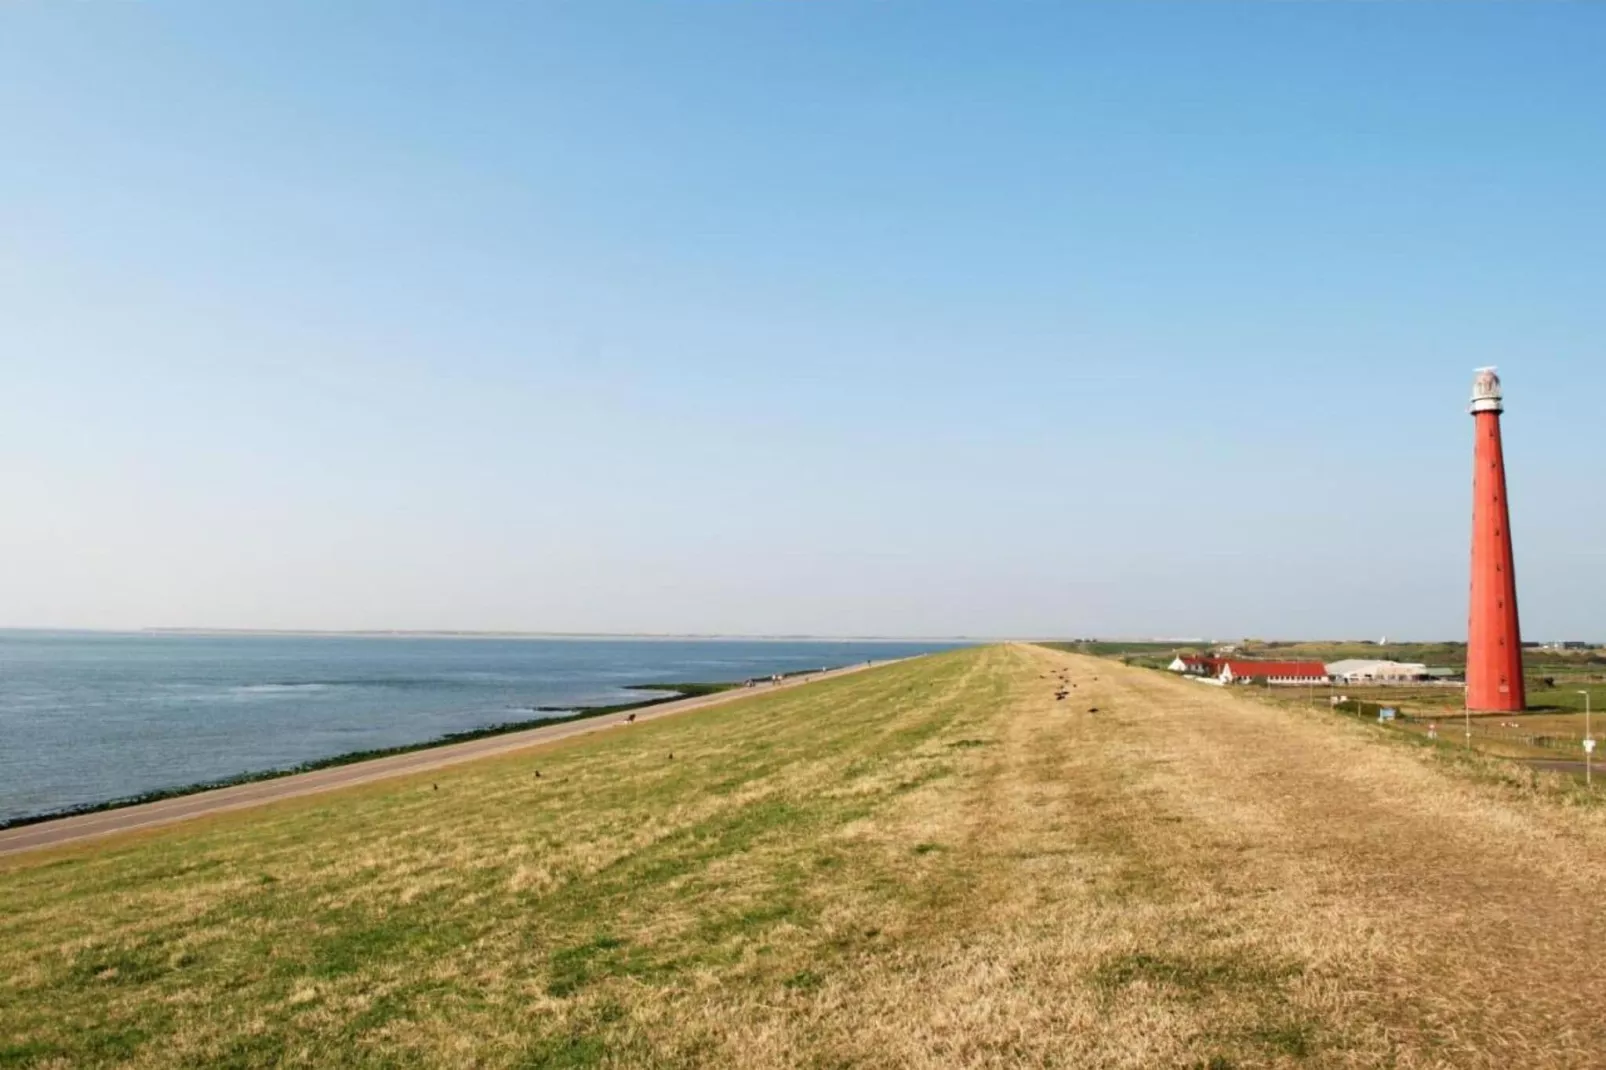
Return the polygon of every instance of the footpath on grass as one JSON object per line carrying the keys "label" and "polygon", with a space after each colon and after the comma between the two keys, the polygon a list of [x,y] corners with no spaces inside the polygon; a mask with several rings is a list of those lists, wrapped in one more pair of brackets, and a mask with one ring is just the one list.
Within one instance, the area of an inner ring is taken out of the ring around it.
{"label": "footpath on grass", "polygon": [[702,708],[863,670],[878,661],[813,673],[794,674],[750,688],[739,686],[665,701],[650,700],[557,718],[541,726],[513,731],[494,730],[460,742],[425,743],[366,760],[337,760],[328,767],[281,775],[266,775],[213,789],[179,793],[131,805],[118,805],[0,828],[0,856],[161,825],[438,768],[571,737]]}

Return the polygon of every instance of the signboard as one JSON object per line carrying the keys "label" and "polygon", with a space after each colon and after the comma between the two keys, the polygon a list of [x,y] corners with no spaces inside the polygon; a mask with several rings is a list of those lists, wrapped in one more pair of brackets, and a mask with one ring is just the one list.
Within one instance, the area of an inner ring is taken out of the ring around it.
{"label": "signboard", "polygon": [[1391,707],[1383,707],[1379,709],[1378,719],[1380,723],[1389,722],[1395,720],[1397,715],[1396,709]]}

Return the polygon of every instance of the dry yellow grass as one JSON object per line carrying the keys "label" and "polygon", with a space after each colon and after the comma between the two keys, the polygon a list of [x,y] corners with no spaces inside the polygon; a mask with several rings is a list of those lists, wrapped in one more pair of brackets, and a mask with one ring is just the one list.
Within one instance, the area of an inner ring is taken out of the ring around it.
{"label": "dry yellow grass", "polygon": [[123,844],[20,857],[0,869],[0,1065],[196,1065],[906,1067],[1595,1066],[1606,1048],[1591,940],[1606,882],[1606,825],[1598,812],[1455,774],[1359,723],[1260,703],[1155,673],[1030,646],[968,650],[494,761],[165,831]]}

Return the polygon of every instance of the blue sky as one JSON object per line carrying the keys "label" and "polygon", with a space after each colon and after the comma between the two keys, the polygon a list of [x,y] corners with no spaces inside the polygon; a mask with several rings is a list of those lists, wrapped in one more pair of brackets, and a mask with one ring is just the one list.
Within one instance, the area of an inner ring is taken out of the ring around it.
{"label": "blue sky", "polygon": [[0,625],[366,627],[849,634],[1459,635],[1465,627],[1473,368],[1501,366],[1521,597],[1529,637],[1606,636],[1606,514],[1595,429],[1606,372],[1606,6],[1582,3],[486,3],[48,3],[0,2],[0,483]]}

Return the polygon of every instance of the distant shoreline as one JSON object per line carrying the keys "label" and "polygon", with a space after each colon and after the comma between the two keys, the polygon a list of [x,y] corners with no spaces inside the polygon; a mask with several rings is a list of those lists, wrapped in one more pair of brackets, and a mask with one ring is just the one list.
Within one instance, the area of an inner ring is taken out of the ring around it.
{"label": "distant shoreline", "polygon": [[471,630],[357,630],[271,629],[162,626],[128,629],[25,627],[2,627],[0,633],[105,635],[112,636],[206,636],[338,638],[516,639],[594,641],[790,642],[795,643],[942,643],[971,644],[997,642],[1002,640],[968,636],[878,636],[758,635],[687,633],[608,633]]}

